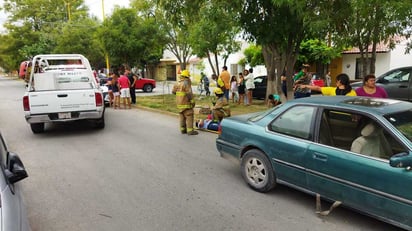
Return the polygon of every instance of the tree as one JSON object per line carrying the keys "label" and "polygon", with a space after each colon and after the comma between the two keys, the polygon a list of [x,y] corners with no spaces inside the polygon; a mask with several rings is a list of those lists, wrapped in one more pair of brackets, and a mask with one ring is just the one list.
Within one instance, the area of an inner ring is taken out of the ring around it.
{"label": "tree", "polygon": [[144,68],[149,64],[157,63],[162,56],[165,43],[165,37],[163,33],[153,17],[140,16],[136,10],[131,8],[116,8],[113,13],[112,16],[106,19],[99,33],[106,51],[107,51],[112,59],[112,63],[123,64],[127,64],[131,66],[137,65],[138,66]]}
{"label": "tree", "polygon": [[264,59],[262,51],[262,47],[258,45],[250,45],[249,47],[245,49],[243,53],[245,56],[245,64],[248,64],[253,67],[255,66],[264,64]]}
{"label": "tree", "polygon": [[[332,39],[335,43],[358,47],[361,55],[362,69],[361,77],[367,74],[375,72],[376,51],[377,45],[381,42],[387,43],[390,47],[394,45],[393,36],[403,34],[407,28],[411,28],[411,23],[410,19],[412,15],[412,2],[407,1],[373,0],[348,0],[342,1],[346,7],[341,10],[346,12],[333,19],[332,24],[334,33]],[[368,60],[370,57],[370,65],[368,68]]]}
{"label": "tree", "polygon": [[[63,26],[68,21],[67,6],[64,0],[48,1],[50,0],[4,0],[3,9],[10,15],[4,26],[8,31],[7,39],[8,43],[0,48],[0,53],[8,57],[6,60],[14,60],[16,68],[21,61],[40,53],[52,53],[58,37]],[[72,1],[70,6],[72,14],[72,21],[77,22],[87,17],[87,8],[84,4],[83,0]]]}
{"label": "tree", "polygon": [[167,49],[173,53],[179,61],[181,70],[186,69],[186,66],[189,60],[192,55],[192,50],[190,46],[189,39],[189,28],[190,24],[194,22],[195,17],[197,13],[194,6],[197,6],[199,0],[157,0],[157,5],[156,18],[162,22],[163,28],[166,32],[168,41],[166,45]]}
{"label": "tree", "polygon": [[[223,65],[225,65],[229,55],[239,50],[241,42],[236,40],[240,31],[240,27],[235,20],[237,12],[234,7],[232,2],[215,0],[213,1],[207,1],[199,2],[199,6],[195,6],[198,11],[196,19],[189,27],[190,31],[190,45],[193,49],[193,53],[199,57],[207,57],[209,63],[212,69],[213,73],[219,75],[219,64],[218,56],[223,56]],[[214,61],[212,61],[212,55]]]}
{"label": "tree", "polygon": [[104,66],[103,60],[104,52],[102,46],[96,33],[90,33],[91,30],[96,30],[99,26],[97,21],[89,18],[83,20],[81,24],[77,23],[70,22],[63,25],[60,35],[55,39],[56,45],[53,49],[53,53],[80,53],[86,56],[94,67],[99,67]]}
{"label": "tree", "polygon": [[[319,26],[316,22],[320,20],[318,10],[322,1],[305,1],[301,0],[295,1],[284,1],[280,0],[276,1],[260,0],[245,0],[240,13],[240,22],[245,33],[245,38],[262,46],[263,55],[268,73],[268,80],[267,95],[281,92],[280,75],[285,69],[288,76],[292,76],[294,66],[298,56],[301,42],[307,37],[314,33],[310,32]],[[288,80],[288,88],[291,89],[292,81],[290,77]]]}

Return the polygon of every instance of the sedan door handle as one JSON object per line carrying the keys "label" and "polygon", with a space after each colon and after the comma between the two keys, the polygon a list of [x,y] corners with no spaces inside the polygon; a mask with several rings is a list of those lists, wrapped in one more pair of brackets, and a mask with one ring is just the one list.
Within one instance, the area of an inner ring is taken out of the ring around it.
{"label": "sedan door handle", "polygon": [[56,96],[61,97],[67,97],[69,95],[67,94],[59,94]]}
{"label": "sedan door handle", "polygon": [[319,153],[314,153],[313,156],[313,158],[319,160],[323,161],[327,161],[327,156]]}

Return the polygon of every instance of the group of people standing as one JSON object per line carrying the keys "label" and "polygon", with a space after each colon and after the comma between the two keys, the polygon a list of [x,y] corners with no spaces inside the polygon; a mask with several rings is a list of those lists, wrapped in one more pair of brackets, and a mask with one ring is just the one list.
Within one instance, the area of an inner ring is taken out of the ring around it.
{"label": "group of people standing", "polygon": [[[376,86],[376,79],[375,75],[370,74],[365,76],[363,79],[363,86],[356,89],[357,90],[352,89],[350,84],[350,80],[348,75],[344,73],[337,75],[336,80],[336,87],[332,87],[328,86],[323,87],[312,85],[310,84],[312,77],[308,71],[309,65],[304,64],[301,71],[294,76],[294,94],[295,98],[307,97],[311,95],[311,91],[317,91],[322,93],[322,95],[331,96],[343,95],[350,96],[360,96],[380,98],[387,98],[388,96],[384,88]],[[328,74],[329,77],[329,71]]]}
{"label": "group of people standing", "polygon": [[109,73],[109,77],[106,84],[108,88],[109,102],[109,106],[115,109],[121,109],[121,99],[123,102],[123,109],[131,108],[131,104],[136,104],[135,84],[138,78],[138,74],[133,74],[129,66],[122,66],[122,68],[119,68],[118,72],[113,72]]}
{"label": "group of people standing", "polygon": [[[216,80],[217,84],[216,84],[224,93],[225,98],[229,101],[231,97],[232,104],[236,102],[239,104],[251,105],[253,100],[252,101],[253,95],[253,91],[255,87],[254,82],[253,67],[248,70],[245,69],[244,71],[239,73],[237,78],[235,75],[231,75],[227,70],[227,66],[224,66],[221,73],[218,78],[215,74],[212,75],[212,79]],[[230,98],[228,93],[232,93]]]}

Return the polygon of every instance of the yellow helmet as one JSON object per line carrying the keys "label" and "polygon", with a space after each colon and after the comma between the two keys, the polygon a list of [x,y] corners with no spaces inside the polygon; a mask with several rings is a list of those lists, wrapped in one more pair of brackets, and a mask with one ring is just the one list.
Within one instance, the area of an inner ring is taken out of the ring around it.
{"label": "yellow helmet", "polygon": [[224,94],[224,93],[221,88],[218,87],[214,89],[214,93],[218,95],[223,94]]}
{"label": "yellow helmet", "polygon": [[181,73],[181,77],[190,77],[190,74],[188,70],[183,70]]}

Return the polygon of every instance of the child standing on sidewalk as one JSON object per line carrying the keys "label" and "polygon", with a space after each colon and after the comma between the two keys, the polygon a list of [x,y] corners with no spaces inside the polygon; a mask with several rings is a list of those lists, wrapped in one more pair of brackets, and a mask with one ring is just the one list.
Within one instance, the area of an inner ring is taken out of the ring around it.
{"label": "child standing on sidewalk", "polygon": [[232,103],[238,102],[238,82],[236,76],[233,75],[231,78],[230,87],[230,89],[232,93]]}

